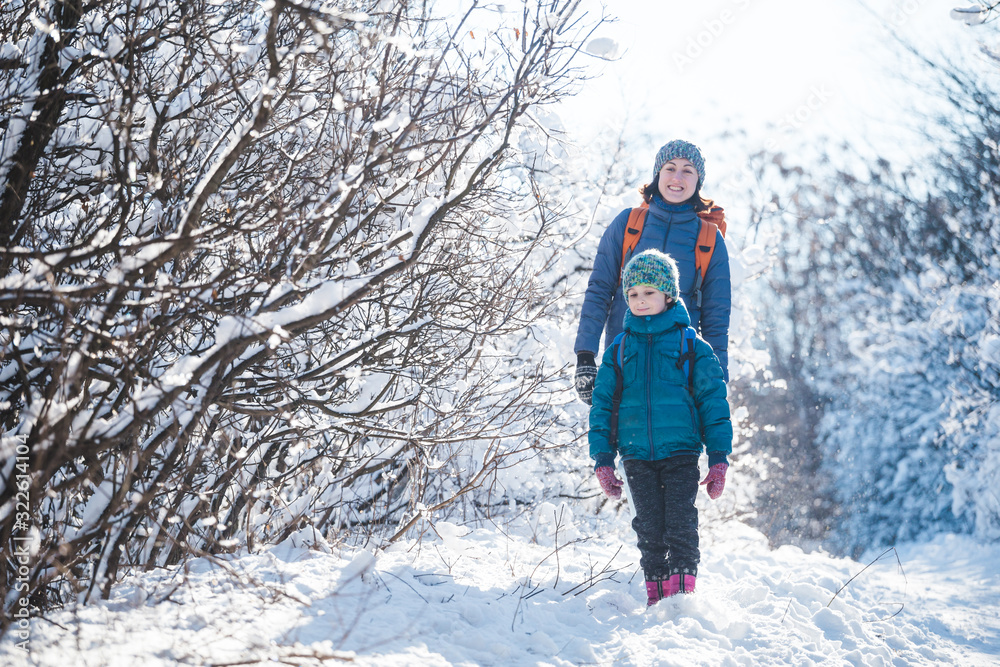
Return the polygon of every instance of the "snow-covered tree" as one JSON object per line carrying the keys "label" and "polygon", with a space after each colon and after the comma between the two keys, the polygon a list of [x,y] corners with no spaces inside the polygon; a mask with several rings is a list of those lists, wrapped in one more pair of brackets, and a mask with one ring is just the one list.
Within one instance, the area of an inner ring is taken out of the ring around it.
{"label": "snow-covered tree", "polygon": [[[956,7],[950,11],[950,15],[952,19],[962,22],[971,27],[977,28],[985,24],[994,24],[1000,17],[1000,3],[995,0],[979,0],[974,4],[968,4]],[[995,30],[990,37],[994,38],[992,43],[985,41],[985,35],[981,32],[976,34],[984,41],[979,41],[979,49],[981,54],[995,65],[1000,66],[1000,44],[996,40]]]}
{"label": "snow-covered tree", "polygon": [[[813,412],[811,431],[819,481],[836,501],[839,517],[831,523],[831,545],[844,549],[863,549],[941,530],[973,531],[985,540],[1000,539],[1000,505],[992,480],[1000,460],[997,413],[1000,402],[1000,376],[995,343],[1000,332],[1000,260],[995,253],[1000,241],[1000,153],[1000,112],[992,86],[955,68],[940,69],[942,90],[952,109],[928,135],[928,158],[903,170],[882,159],[868,164],[854,156],[851,170],[819,165],[810,170],[788,167],[785,160],[775,159],[775,171],[791,192],[771,222],[771,230],[787,230],[777,247],[777,260],[770,276],[773,332],[770,338],[775,369],[805,389],[789,392],[801,413]],[[778,458],[795,450],[789,441],[779,448]]]}
{"label": "snow-covered tree", "polygon": [[514,9],[475,2],[450,17],[430,3],[388,0],[335,3],[289,0],[271,2],[13,1],[0,16],[3,137],[0,141],[0,416],[3,432],[0,478],[0,544],[29,546],[32,562],[26,575],[9,559],[1,573],[6,606],[19,576],[39,607],[73,594],[104,594],[125,569],[174,563],[189,552],[218,552],[239,544],[278,540],[305,526],[331,536],[391,538],[428,511],[470,496],[516,452],[550,446],[552,383],[564,361],[551,358],[536,322],[558,296],[537,278],[571,238],[546,200],[547,133],[532,112],[566,95],[580,75],[575,60],[588,33],[573,1],[523,4]]}

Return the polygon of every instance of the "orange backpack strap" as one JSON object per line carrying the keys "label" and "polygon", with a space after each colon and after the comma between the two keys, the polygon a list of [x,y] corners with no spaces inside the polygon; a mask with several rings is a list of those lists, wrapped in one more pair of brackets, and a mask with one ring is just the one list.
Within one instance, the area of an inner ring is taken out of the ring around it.
{"label": "orange backpack strap", "polygon": [[625,266],[632,255],[640,240],[648,208],[648,204],[644,203],[642,205],[632,208],[630,212],[624,236],[622,248],[622,256],[619,273],[619,284]]}
{"label": "orange backpack strap", "polygon": [[723,208],[718,206],[713,206],[712,208],[699,212],[698,215],[701,219],[715,224],[724,236],[725,236],[727,229],[727,224],[726,222]]}
{"label": "orange backpack strap", "polygon": [[695,250],[695,260],[696,268],[702,281],[704,279],[715,248],[718,227],[715,223],[702,220]]}
{"label": "orange backpack strap", "polygon": [[698,214],[701,219],[701,225],[695,249],[696,279],[693,299],[697,308],[702,306],[702,287],[716,245],[717,231],[721,231],[725,235],[726,224],[723,209],[719,207],[714,207]]}

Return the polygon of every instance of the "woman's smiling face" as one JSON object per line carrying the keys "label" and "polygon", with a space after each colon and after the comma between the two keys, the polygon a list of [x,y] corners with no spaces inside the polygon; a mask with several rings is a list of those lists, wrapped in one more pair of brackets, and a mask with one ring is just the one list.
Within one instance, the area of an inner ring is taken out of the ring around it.
{"label": "woman's smiling face", "polygon": [[658,181],[658,190],[663,199],[670,203],[683,203],[692,197],[697,188],[699,175],[697,171],[691,162],[683,158],[675,158],[665,163],[659,174]]}

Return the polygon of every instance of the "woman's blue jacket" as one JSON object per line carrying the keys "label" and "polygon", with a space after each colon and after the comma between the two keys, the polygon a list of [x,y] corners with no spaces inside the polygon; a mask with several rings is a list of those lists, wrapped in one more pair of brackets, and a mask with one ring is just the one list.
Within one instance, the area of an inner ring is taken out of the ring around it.
{"label": "woman's blue jacket", "polygon": [[598,371],[590,414],[589,435],[590,455],[598,465],[613,465],[616,452],[624,459],[658,460],[679,454],[708,452],[710,465],[726,461],[732,450],[733,432],[726,388],[720,365],[710,346],[699,338],[695,339],[693,391],[688,390],[688,378],[677,363],[682,352],[683,332],[691,320],[682,302],[659,315],[638,317],[627,311],[624,322],[626,333],[623,339],[623,388],[619,413],[617,447],[609,442],[612,402],[615,386],[614,347],[609,345]]}
{"label": "woman's blue jacket", "polygon": [[[712,347],[722,367],[724,376],[728,382],[728,349],[731,306],[731,284],[729,258],[725,243],[720,232],[703,284],[701,309],[691,302],[696,280],[695,249],[701,222],[691,204],[668,204],[655,195],[651,201],[641,237],[634,255],[652,247],[662,251],[674,258],[679,270],[681,297],[688,309],[693,326]],[[600,348],[602,329],[606,347],[622,329],[623,318],[627,308],[619,283],[624,235],[630,209],[625,209],[614,220],[602,236],[584,299],[574,349],[575,353],[590,352],[596,355]]]}

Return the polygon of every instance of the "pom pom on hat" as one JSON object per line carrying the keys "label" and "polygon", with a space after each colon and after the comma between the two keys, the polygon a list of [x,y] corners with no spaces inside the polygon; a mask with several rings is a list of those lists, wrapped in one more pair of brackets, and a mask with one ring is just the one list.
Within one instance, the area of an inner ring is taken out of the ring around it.
{"label": "pom pom on hat", "polygon": [[670,256],[660,251],[653,249],[649,249],[633,257],[627,264],[623,272],[622,279],[623,292],[627,298],[628,290],[633,287],[643,285],[649,285],[662,292],[675,301],[679,298],[679,291],[678,286],[679,276],[676,264]]}
{"label": "pom pom on hat", "polygon": [[704,159],[698,147],[692,143],[682,140],[673,140],[660,148],[656,156],[653,175],[653,183],[657,182],[658,176],[664,164],[673,159],[679,158],[688,159],[699,174],[698,185],[703,185],[705,178],[705,166]]}

